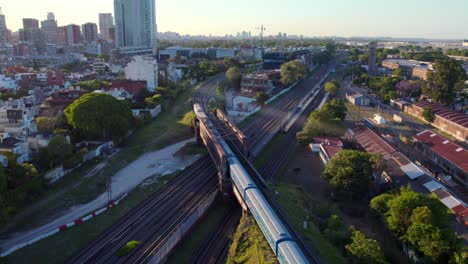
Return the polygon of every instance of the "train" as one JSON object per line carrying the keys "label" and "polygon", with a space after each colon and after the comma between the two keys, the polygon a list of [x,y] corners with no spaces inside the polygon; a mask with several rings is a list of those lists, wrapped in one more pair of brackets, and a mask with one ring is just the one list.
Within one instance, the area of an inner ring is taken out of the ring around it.
{"label": "train", "polygon": [[194,104],[194,111],[197,117],[201,122],[206,124],[212,131],[212,135],[218,137],[212,141],[223,149],[229,170],[229,176],[237,190],[244,200],[265,236],[270,246],[277,257],[280,263],[309,263],[308,259],[304,255],[298,244],[281,221],[267,201],[262,193],[227,143],[221,136],[202,108],[199,104]]}

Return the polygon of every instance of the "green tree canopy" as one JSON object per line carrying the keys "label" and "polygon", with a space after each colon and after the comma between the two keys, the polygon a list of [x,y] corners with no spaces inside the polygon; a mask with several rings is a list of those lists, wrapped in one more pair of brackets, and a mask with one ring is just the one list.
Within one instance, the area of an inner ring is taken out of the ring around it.
{"label": "green tree canopy", "polygon": [[324,105],[321,110],[315,111],[311,113],[307,122],[302,131],[297,134],[297,138],[300,143],[304,145],[308,144],[312,141],[313,137],[322,136],[341,136],[345,133],[345,129],[342,122],[346,116],[346,108],[343,100],[334,99]]}
{"label": "green tree canopy", "polygon": [[389,210],[389,201],[393,199],[394,197],[393,195],[385,193],[385,194],[380,195],[372,199],[370,203],[370,207],[378,212],[383,215],[387,213]]}
{"label": "green tree canopy", "polygon": [[336,188],[339,190],[350,194],[354,197],[362,197],[367,194],[368,189],[369,179],[373,171],[373,167],[371,161],[371,155],[364,152],[353,150],[342,150],[331,159],[326,166],[322,176]]}
{"label": "green tree canopy", "polygon": [[152,108],[156,107],[157,105],[161,104],[162,100],[162,95],[160,94],[156,94],[152,96],[145,99],[145,103],[147,104],[147,107]]}
{"label": "green tree canopy", "polygon": [[233,89],[238,90],[240,89],[241,80],[242,76],[242,71],[237,67],[232,67],[228,69],[226,73],[226,77],[230,84]]}
{"label": "green tree canopy", "polygon": [[75,86],[80,87],[80,88],[91,92],[92,91],[104,89],[110,86],[111,85],[109,82],[105,81],[96,80],[92,80],[90,81],[84,81],[76,83],[75,82]]}
{"label": "green tree canopy", "polygon": [[435,119],[435,115],[433,111],[430,107],[425,107],[423,110],[422,117],[423,115],[424,120],[430,123],[432,123]]}
{"label": "green tree canopy", "polygon": [[264,92],[257,92],[255,98],[258,104],[262,106],[265,105],[266,102],[270,99],[270,95]]}
{"label": "green tree canopy", "polygon": [[350,255],[352,263],[361,264],[383,264],[387,263],[381,248],[379,244],[376,240],[368,238],[361,232],[357,230],[353,230],[351,238],[352,242],[344,247],[349,255]]}
{"label": "green tree canopy", "polygon": [[281,82],[286,85],[291,85],[305,77],[307,73],[307,67],[301,62],[297,60],[293,61],[292,61],[284,63],[281,67]]}
{"label": "green tree canopy", "polygon": [[336,99],[332,99],[331,101],[325,104],[324,105],[321,110],[323,112],[331,119],[338,119],[342,121],[346,118],[347,113],[347,109],[344,101],[342,100]]}
{"label": "green tree canopy", "polygon": [[404,77],[405,74],[404,73],[402,69],[398,68],[393,71],[393,75],[397,76],[398,77]]}
{"label": "green tree canopy", "polygon": [[429,224],[419,223],[413,223],[408,229],[406,236],[405,235],[406,240],[416,247],[417,249],[425,255],[436,259],[442,254],[449,251],[450,248],[448,243],[443,237],[440,229],[434,226]]}
{"label": "green tree canopy", "polygon": [[336,94],[336,93],[338,89],[338,85],[337,87],[336,83],[332,82],[327,82],[324,87],[325,91],[333,95]]}
{"label": "green tree canopy", "polygon": [[460,63],[454,60],[449,59],[436,60],[434,67],[434,71],[429,71],[427,77],[427,82],[423,89],[423,92],[431,96],[431,99],[437,102],[445,104],[451,104],[454,97],[456,91],[461,91],[464,86],[464,81],[468,78],[465,71]]}
{"label": "green tree canopy", "polygon": [[418,207],[413,210],[410,220],[412,224],[418,223],[421,224],[431,224],[433,223],[432,216],[432,212],[428,206],[421,206],[423,207]]}
{"label": "green tree canopy", "polygon": [[132,118],[132,114],[129,106],[127,102],[118,100],[111,96],[106,94],[96,93],[91,93],[83,96],[70,105],[65,111],[65,115],[69,124],[89,138],[93,139],[116,140],[122,139],[128,132],[130,128]]}
{"label": "green tree canopy", "polygon": [[60,135],[59,136],[55,136],[49,143],[47,147],[48,159],[50,159],[51,163],[56,164],[60,163],[61,162],[70,157],[73,153],[73,147],[64,136]]}

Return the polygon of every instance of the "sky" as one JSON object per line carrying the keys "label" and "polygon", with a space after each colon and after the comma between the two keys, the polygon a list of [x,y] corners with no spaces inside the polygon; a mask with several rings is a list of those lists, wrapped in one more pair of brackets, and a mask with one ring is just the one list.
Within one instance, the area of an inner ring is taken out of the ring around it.
{"label": "sky", "polygon": [[[226,35],[248,30],[255,34],[259,34],[257,28],[263,23],[267,29],[265,35],[275,35],[282,31],[290,35],[319,36],[344,36],[420,38],[455,39],[468,38],[468,0],[394,0],[390,1],[378,0],[237,0],[230,1],[221,0],[156,0],[158,32],[173,31],[183,34]],[[44,21],[47,12],[54,12],[60,26],[72,23],[80,25],[89,22],[98,22],[98,13],[109,12],[113,13],[113,0],[0,0],[0,5],[6,18],[7,25],[12,31],[22,27],[22,18],[35,18]]]}

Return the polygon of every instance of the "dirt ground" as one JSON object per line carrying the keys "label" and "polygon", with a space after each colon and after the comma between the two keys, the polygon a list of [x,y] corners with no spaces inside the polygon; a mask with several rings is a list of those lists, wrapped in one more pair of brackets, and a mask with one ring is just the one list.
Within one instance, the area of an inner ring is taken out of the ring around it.
{"label": "dirt ground", "polygon": [[[317,153],[313,153],[310,148],[298,146],[289,161],[287,166],[283,172],[284,177],[283,180],[295,185],[302,186],[305,192],[309,193],[315,198],[328,204],[336,203],[340,209],[339,215],[346,225],[355,227],[361,231],[369,237],[373,238],[379,241],[384,250],[391,254],[394,259],[400,263],[406,263],[407,259],[401,251],[394,243],[389,234],[385,232],[380,224],[370,215],[369,208],[366,202],[359,203],[351,201],[347,202],[340,201],[338,204],[331,199],[330,194],[333,189],[331,185],[324,179],[321,176],[324,169],[324,165]],[[362,211],[362,216],[356,216],[354,212],[356,210]]]}

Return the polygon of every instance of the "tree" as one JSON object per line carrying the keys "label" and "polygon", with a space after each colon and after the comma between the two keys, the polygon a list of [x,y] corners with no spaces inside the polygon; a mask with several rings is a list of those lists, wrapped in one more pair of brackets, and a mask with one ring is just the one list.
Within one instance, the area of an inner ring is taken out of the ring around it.
{"label": "tree", "polygon": [[258,104],[262,106],[265,105],[266,102],[270,99],[270,95],[266,93],[261,91],[262,92],[257,92],[255,98]]}
{"label": "tree", "polygon": [[389,210],[386,215],[386,219],[389,229],[396,233],[400,237],[404,235],[407,229],[411,224],[411,218],[414,209],[426,205],[427,201],[425,197],[421,194],[415,192],[410,189],[410,187],[402,187],[399,194],[394,199],[390,200],[388,204]]}
{"label": "tree", "polygon": [[226,77],[230,84],[232,88],[238,91],[240,89],[240,85],[242,76],[242,73],[240,69],[236,67],[230,67],[226,73]]}
{"label": "tree", "polygon": [[346,118],[347,113],[347,109],[343,100],[336,99],[332,99],[331,101],[327,103],[322,107],[321,111],[327,114],[328,114],[330,119],[338,119],[342,121]]}
{"label": "tree", "polygon": [[402,81],[396,85],[396,88],[400,95],[403,96],[407,97],[408,96],[415,96],[419,94],[420,93],[423,86],[423,82],[421,81],[412,81],[404,80]]}
{"label": "tree", "polygon": [[404,77],[405,74],[404,73],[402,69],[400,68],[398,68],[393,71],[393,75],[397,76],[398,77]]}
{"label": "tree", "polygon": [[337,85],[333,82],[327,82],[324,87],[326,92],[327,92],[333,95],[336,94],[336,93],[338,89]]}
{"label": "tree", "polygon": [[423,87],[423,92],[431,97],[433,101],[445,104],[451,104],[454,97],[456,91],[461,91],[464,85],[464,81],[468,78],[465,71],[459,62],[451,59],[444,59],[442,60],[437,60],[434,65],[434,71],[429,71],[427,77],[427,82],[424,88]]}
{"label": "tree", "polygon": [[405,239],[413,245],[419,251],[425,255],[431,257],[435,260],[441,256],[444,253],[448,252],[450,248],[448,242],[443,239],[440,229],[434,226],[429,224],[419,223],[413,223],[408,229]]}
{"label": "tree", "polygon": [[344,247],[346,243],[348,243],[349,238],[350,236],[349,231],[344,224],[340,218],[336,215],[331,215],[329,219],[328,220],[327,227],[323,232],[325,236],[330,241],[334,244],[339,246],[340,248]]}
{"label": "tree", "polygon": [[327,103],[323,106],[321,110],[315,111],[311,113],[307,122],[302,131],[297,134],[297,138],[300,143],[304,145],[308,144],[312,141],[313,137],[322,136],[342,136],[345,130],[343,126],[343,121],[346,116],[346,108],[343,100],[334,99]]}
{"label": "tree", "polygon": [[87,137],[92,139],[117,140],[121,139],[127,134],[131,124],[132,114],[129,106],[127,102],[118,100],[111,96],[106,94],[96,93],[90,93],[81,97],[65,109],[65,115],[69,124],[75,129],[79,130],[81,132]]}
{"label": "tree", "polygon": [[160,104],[161,104],[162,99],[162,95],[160,94],[155,94],[154,96],[146,98],[145,100],[145,104],[146,102],[148,108],[153,108]]}
{"label": "tree", "polygon": [[93,80],[89,81],[84,81],[76,83],[75,86],[80,87],[80,88],[85,90],[90,91],[100,90],[109,87],[111,84],[109,82],[105,81],[96,80]]}
{"label": "tree", "polygon": [[353,230],[351,238],[352,242],[344,247],[350,256],[352,263],[361,264],[382,264],[387,263],[381,248],[379,244],[376,240],[367,238],[363,233],[357,230]]}
{"label": "tree", "polygon": [[336,51],[336,45],[332,42],[328,42],[325,47],[326,48],[326,52],[329,58],[331,58],[335,55]]}
{"label": "tree", "polygon": [[430,107],[425,107],[423,110],[422,117],[423,115],[424,120],[430,123],[432,123],[435,119],[435,115],[433,111]]}
{"label": "tree", "polygon": [[371,155],[364,152],[353,150],[342,150],[331,159],[326,166],[322,176],[332,184],[336,188],[339,190],[350,194],[354,197],[361,197],[367,194],[368,189],[369,177],[372,175],[373,169],[371,161]]}
{"label": "tree", "polygon": [[422,207],[418,207],[413,210],[410,220],[414,226],[415,223],[424,224],[431,224],[433,223],[432,216],[432,212],[429,207],[425,206],[420,206]]}
{"label": "tree", "polygon": [[281,82],[286,85],[291,85],[296,82],[302,79],[306,76],[307,72],[307,67],[301,62],[297,60],[293,61],[292,61],[284,63],[281,67]]}
{"label": "tree", "polygon": [[50,160],[51,166],[51,167],[54,165],[62,162],[68,158],[73,154],[73,147],[68,141],[65,137],[60,135],[61,136],[56,136],[52,139],[51,140],[48,145],[47,148],[48,159]]}
{"label": "tree", "polygon": [[394,197],[393,195],[385,193],[385,194],[380,195],[373,198],[370,203],[370,207],[379,213],[383,215],[385,215],[389,210],[389,206],[388,206],[390,199],[391,201]]}

